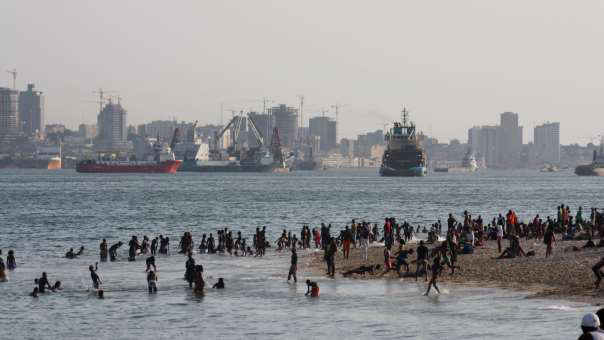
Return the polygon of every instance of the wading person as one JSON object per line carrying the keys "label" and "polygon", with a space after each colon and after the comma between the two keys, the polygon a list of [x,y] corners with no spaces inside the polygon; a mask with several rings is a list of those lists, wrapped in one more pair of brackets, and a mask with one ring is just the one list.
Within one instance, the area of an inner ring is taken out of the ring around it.
{"label": "wading person", "polygon": [[431,269],[432,273],[432,276],[430,281],[426,292],[424,295],[428,295],[431,288],[433,286],[440,295],[440,292],[436,284],[437,279],[443,267],[441,261],[440,256],[438,253],[434,259]]}
{"label": "wading person", "polygon": [[90,264],[89,269],[91,275],[91,279],[93,283],[93,288],[98,290],[99,289],[102,282],[99,276],[96,271],[98,270],[98,263],[96,263],[96,268]]}
{"label": "wading person", "polygon": [[107,261],[108,251],[108,249],[106,239],[103,239],[100,245],[100,260],[103,262]]}
{"label": "wading person", "polygon": [[291,263],[290,267],[287,282],[288,280],[288,283],[293,275],[294,282],[297,282],[297,278],[296,274],[297,270],[297,262],[298,258],[297,256],[296,249],[295,247],[291,249]]}
{"label": "wading person", "polygon": [[147,275],[148,289],[149,294],[157,293],[157,276],[155,272],[151,270]]}

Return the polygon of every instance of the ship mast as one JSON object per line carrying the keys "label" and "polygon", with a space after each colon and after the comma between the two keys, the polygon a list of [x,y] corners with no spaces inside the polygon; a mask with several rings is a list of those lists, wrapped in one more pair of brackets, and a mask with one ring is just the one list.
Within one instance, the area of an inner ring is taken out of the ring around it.
{"label": "ship mast", "polygon": [[401,112],[401,119],[403,127],[406,127],[407,125],[408,115],[408,111],[404,105]]}

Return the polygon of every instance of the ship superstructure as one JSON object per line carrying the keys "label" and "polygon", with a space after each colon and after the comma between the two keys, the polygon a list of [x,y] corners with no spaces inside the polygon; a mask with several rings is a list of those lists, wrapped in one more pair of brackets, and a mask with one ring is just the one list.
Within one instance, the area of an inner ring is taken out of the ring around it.
{"label": "ship superstructure", "polygon": [[380,175],[385,176],[424,176],[427,174],[426,159],[426,153],[419,145],[416,134],[416,127],[414,123],[409,120],[409,113],[404,107],[401,113],[401,122],[394,122],[393,126],[385,137],[387,146],[382,158],[382,164],[379,171]]}

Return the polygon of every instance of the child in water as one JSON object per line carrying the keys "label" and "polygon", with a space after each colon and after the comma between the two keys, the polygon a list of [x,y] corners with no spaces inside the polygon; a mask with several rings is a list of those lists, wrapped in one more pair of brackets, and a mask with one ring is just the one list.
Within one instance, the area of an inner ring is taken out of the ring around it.
{"label": "child in water", "polygon": [[319,287],[317,283],[309,280],[306,281],[307,287],[307,291],[305,294],[306,296],[310,295],[312,297],[318,297],[319,295]]}
{"label": "child in water", "polygon": [[219,278],[217,283],[213,285],[212,289],[213,288],[218,289],[224,289],[225,287],[224,281],[223,278]]}

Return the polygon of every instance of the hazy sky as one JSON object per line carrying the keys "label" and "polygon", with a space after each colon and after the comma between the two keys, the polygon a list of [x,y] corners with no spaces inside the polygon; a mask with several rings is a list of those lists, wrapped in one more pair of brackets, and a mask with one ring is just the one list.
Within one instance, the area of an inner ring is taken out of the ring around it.
{"label": "hazy sky", "polygon": [[560,121],[562,143],[577,142],[584,144],[604,131],[604,2],[592,0],[570,1],[547,0],[339,1],[261,1],[199,1],[49,0],[9,1],[0,1],[0,85],[9,84],[10,76],[3,70],[18,69],[17,87],[24,88],[27,82],[34,82],[47,96],[47,122],[64,122],[73,127],[80,122],[95,122],[97,110],[93,91],[100,87],[118,92],[129,113],[129,124],[174,117],[214,124],[220,121],[220,102],[226,110],[247,108],[260,109],[262,96],[297,107],[297,94],[305,95],[305,116],[314,115],[334,104],[341,103],[340,136],[352,136],[378,128],[398,117],[402,103],[408,106],[420,129],[444,141],[456,137],[466,141],[468,127],[497,123],[502,111],[517,111],[525,128],[525,142],[532,139],[532,126],[547,121]]}

